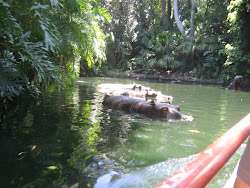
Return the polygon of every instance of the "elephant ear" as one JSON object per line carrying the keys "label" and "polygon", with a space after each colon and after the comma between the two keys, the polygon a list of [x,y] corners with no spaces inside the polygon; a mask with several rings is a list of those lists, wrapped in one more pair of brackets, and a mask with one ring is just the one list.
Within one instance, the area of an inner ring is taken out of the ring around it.
{"label": "elephant ear", "polygon": [[150,105],[155,106],[155,103],[152,99],[150,102]]}
{"label": "elephant ear", "polygon": [[162,106],[161,109],[162,110],[166,112],[170,109],[166,106]]}

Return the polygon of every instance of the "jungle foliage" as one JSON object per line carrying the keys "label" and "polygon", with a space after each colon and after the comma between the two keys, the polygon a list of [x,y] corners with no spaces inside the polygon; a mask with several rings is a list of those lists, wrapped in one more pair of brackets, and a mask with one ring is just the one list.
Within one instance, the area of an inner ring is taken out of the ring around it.
{"label": "jungle foliage", "polygon": [[[133,69],[140,68],[169,70],[174,71],[179,70],[190,73],[201,79],[216,79],[222,81],[228,81],[237,74],[241,74],[246,78],[250,78],[247,69],[249,66],[249,54],[248,41],[243,38],[249,38],[249,22],[249,1],[245,0],[236,0],[232,1],[222,0],[215,1],[199,0],[193,0],[187,1],[181,0],[177,1],[165,0],[139,1],[135,0],[123,1],[107,1],[103,0],[102,3],[110,12],[112,19],[110,26],[103,27],[105,33],[114,37],[111,43],[108,36],[106,54],[108,67]],[[174,2],[177,2],[178,17],[183,31],[180,31],[174,13]],[[229,18],[231,14],[235,15],[233,19]]]}
{"label": "jungle foliage", "polygon": [[249,79],[250,73],[250,20],[250,0],[243,0],[241,1],[232,1],[228,7],[229,12],[228,16],[229,26],[228,34],[230,39],[222,52],[226,55],[227,58],[225,63],[226,69],[224,70],[225,74],[228,74],[228,77],[232,77],[232,75],[239,74],[243,75],[244,77]]}
{"label": "jungle foliage", "polygon": [[95,62],[100,61],[104,59],[104,35],[97,20],[110,21],[110,15],[105,9],[99,6],[97,1],[63,0],[8,0],[0,0],[0,14],[1,18],[0,25],[0,85],[0,103],[3,104],[7,100],[12,99],[25,93],[31,94],[35,96],[44,88],[54,83],[59,84],[62,88],[69,84],[77,76],[75,72],[75,63],[81,59],[91,68],[96,69]]}

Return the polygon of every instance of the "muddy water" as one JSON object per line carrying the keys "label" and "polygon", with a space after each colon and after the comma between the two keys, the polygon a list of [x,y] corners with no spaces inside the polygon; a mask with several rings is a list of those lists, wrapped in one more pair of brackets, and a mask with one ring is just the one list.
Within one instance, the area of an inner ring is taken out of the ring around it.
{"label": "muddy water", "polygon": [[[86,187],[155,187],[168,176],[191,160],[199,153],[250,112],[250,94],[246,92],[232,92],[220,87],[191,85],[181,85],[122,79],[98,78],[80,78],[75,87],[68,91],[49,92],[37,102],[33,104],[21,105],[5,118],[4,127],[0,132],[1,162],[1,187],[67,187],[73,186]],[[95,87],[102,83],[116,83],[129,84],[135,82],[150,87],[163,93],[174,97],[173,104],[180,106],[182,113],[193,116],[195,120],[191,122],[170,121],[156,118],[149,118],[137,115],[128,114],[104,108],[102,104],[105,95],[97,91]],[[232,172],[244,148],[244,144],[235,154],[208,187],[222,187]]]}

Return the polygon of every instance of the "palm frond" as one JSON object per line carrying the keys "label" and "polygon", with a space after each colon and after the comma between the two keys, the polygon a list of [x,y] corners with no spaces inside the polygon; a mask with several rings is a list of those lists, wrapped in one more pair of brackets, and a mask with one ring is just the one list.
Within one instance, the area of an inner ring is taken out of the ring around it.
{"label": "palm frond", "polygon": [[58,8],[63,7],[63,3],[62,5],[58,0],[50,0],[51,7],[52,6],[54,6]]}
{"label": "palm frond", "polygon": [[93,9],[93,11],[94,13],[99,15],[103,17],[104,18],[106,22],[110,23],[112,20],[110,13],[103,7],[94,6],[96,7]]}
{"label": "palm frond", "polygon": [[157,62],[156,58],[151,58],[147,63],[147,67],[152,67],[156,66],[158,62]]}

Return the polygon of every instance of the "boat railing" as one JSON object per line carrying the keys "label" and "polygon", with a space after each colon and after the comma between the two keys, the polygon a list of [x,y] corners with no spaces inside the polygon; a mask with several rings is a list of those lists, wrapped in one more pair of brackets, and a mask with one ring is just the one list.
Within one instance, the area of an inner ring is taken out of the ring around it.
{"label": "boat railing", "polygon": [[161,183],[157,188],[174,188],[187,187],[191,188],[195,187],[205,187],[213,178],[226,163],[230,158],[236,151],[245,140],[246,140],[250,133],[250,113],[245,117],[231,128],[223,135],[210,145],[208,147],[195,157],[195,159],[188,163],[188,164]]}

